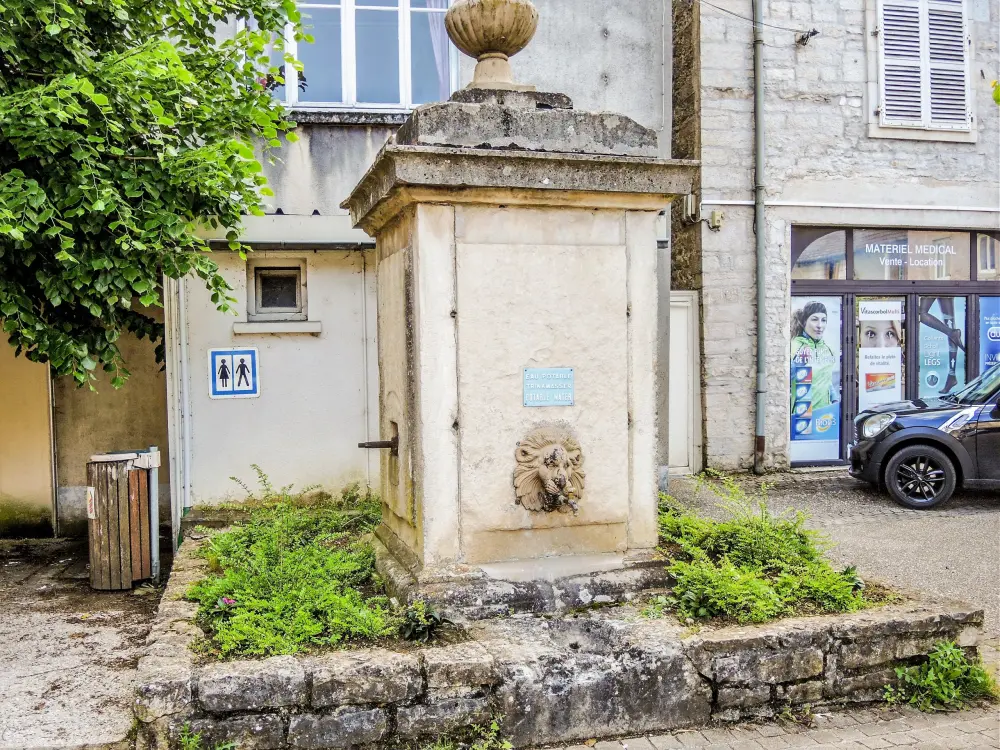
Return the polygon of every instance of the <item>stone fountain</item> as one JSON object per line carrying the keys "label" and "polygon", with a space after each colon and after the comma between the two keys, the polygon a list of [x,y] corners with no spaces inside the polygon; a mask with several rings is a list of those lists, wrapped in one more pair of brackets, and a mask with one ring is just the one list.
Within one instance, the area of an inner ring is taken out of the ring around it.
{"label": "stone fountain", "polygon": [[363,446],[380,450],[383,521],[377,532],[378,567],[399,597],[427,597],[454,613],[476,618],[514,611],[551,611],[598,602],[623,600],[664,580],[663,564],[656,560],[657,440],[656,382],[658,341],[665,316],[658,303],[656,218],[675,196],[690,193],[696,164],[658,158],[657,134],[624,115],[576,111],[569,97],[514,82],[508,59],[530,42],[540,19],[530,0],[458,0],[445,16],[449,35],[459,49],[478,60],[473,82],[446,102],[418,107],[383,150],[345,203],[355,224],[376,238],[381,440]]}

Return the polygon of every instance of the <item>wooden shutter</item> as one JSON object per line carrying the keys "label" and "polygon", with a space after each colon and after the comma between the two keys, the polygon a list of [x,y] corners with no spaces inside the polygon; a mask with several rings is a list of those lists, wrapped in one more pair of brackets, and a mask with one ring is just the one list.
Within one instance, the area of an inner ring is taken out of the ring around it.
{"label": "wooden shutter", "polygon": [[966,27],[964,0],[878,0],[879,26],[880,123],[884,126],[905,126],[938,129],[969,130],[971,122],[969,102],[969,46],[971,42]]}

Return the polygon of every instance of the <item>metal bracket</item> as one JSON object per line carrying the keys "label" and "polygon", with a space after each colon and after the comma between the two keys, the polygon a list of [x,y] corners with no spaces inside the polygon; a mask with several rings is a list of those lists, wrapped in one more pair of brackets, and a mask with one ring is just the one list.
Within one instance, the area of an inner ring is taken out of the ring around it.
{"label": "metal bracket", "polygon": [[371,449],[390,449],[391,455],[398,456],[398,450],[399,440],[398,436],[394,436],[391,440],[387,440],[364,442],[358,444],[358,448]]}

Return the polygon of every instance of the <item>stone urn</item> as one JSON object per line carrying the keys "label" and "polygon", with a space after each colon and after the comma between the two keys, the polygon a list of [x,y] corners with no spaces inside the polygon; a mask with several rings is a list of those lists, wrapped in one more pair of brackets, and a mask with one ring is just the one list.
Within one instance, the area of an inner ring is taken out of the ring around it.
{"label": "stone urn", "polygon": [[532,39],[537,28],[539,17],[537,9],[530,0],[457,0],[448,11],[445,18],[446,27],[451,40],[462,52],[478,60],[473,80],[468,88],[478,88],[529,91],[534,90],[534,86],[522,85],[514,82],[509,58],[523,49]]}

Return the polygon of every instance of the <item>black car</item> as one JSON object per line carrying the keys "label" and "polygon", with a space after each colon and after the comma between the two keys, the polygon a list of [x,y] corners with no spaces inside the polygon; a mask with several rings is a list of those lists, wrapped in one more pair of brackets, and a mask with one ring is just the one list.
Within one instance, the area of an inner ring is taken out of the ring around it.
{"label": "black car", "polygon": [[906,507],[924,509],[945,503],[958,487],[1000,489],[1000,365],[995,365],[963,389],[939,398],[892,403],[861,412],[854,420],[854,441],[850,448],[850,475],[886,489],[894,500]]}

